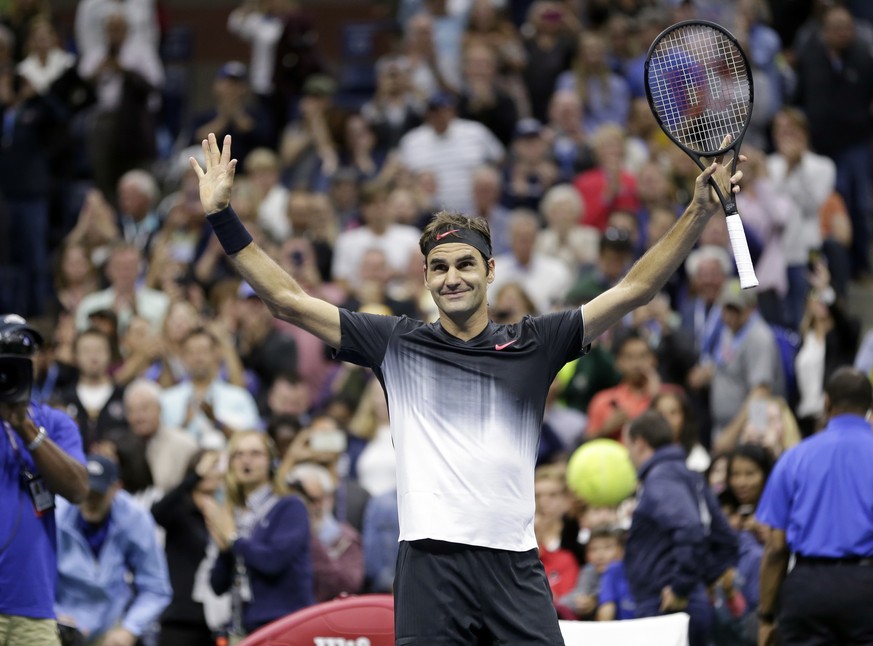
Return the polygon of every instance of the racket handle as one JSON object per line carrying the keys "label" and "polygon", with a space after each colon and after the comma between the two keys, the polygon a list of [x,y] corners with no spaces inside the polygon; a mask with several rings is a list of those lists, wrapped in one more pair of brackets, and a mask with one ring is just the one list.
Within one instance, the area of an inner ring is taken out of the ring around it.
{"label": "racket handle", "polygon": [[726,216],[726,222],[731,245],[737,268],[741,287],[745,289],[756,287],[759,283],[755,273],[741,219],[738,213],[734,213]]}

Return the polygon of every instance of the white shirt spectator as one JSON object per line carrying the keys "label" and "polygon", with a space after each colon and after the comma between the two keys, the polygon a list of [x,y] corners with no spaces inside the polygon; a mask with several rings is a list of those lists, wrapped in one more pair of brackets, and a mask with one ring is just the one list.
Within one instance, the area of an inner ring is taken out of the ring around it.
{"label": "white shirt spectator", "polygon": [[334,247],[332,271],[332,279],[344,281],[353,286],[357,286],[358,269],[365,252],[372,249],[377,249],[383,252],[390,268],[394,273],[403,274],[407,272],[413,254],[420,255],[419,240],[421,233],[417,228],[407,225],[391,224],[381,236],[365,226],[343,232],[338,236]]}
{"label": "white shirt spectator", "polygon": [[[186,426],[186,420],[193,393],[193,385],[189,382],[183,382],[164,391],[161,399],[162,417],[162,425],[186,429],[197,440],[201,447],[209,449],[222,449],[226,442],[224,434],[215,428],[199,407]],[[211,384],[203,398],[212,404],[215,416],[220,422],[236,430],[249,430],[261,428],[261,422],[256,404],[250,393],[243,388],[218,380]]]}
{"label": "white shirt spectator", "polygon": [[793,199],[799,210],[798,214],[787,222],[782,238],[783,247],[788,266],[806,265],[810,249],[818,249],[821,245],[821,233],[819,211],[822,205],[835,189],[836,171],[834,162],[829,158],[807,151],[803,155],[799,164],[789,171],[786,158],[777,153],[770,155],[767,161],[768,174],[774,186],[779,190]]}
{"label": "white shirt spectator", "polygon": [[50,50],[46,61],[44,65],[35,54],[31,54],[20,63],[17,68],[18,73],[26,79],[38,94],[45,94],[53,82],[67,70],[75,64],[75,56],[58,48]]}
{"label": "white shirt spectator", "polygon": [[273,92],[273,83],[274,61],[276,45],[283,32],[285,22],[279,17],[270,15],[240,7],[230,13],[227,25],[228,31],[234,34],[251,45],[251,56],[249,68],[249,80],[253,93],[266,95]]}
{"label": "white shirt spectator", "polygon": [[540,313],[552,311],[555,305],[561,304],[571,285],[573,276],[563,261],[534,252],[526,266],[521,265],[512,253],[502,255],[495,257],[495,279],[489,288],[490,296],[496,295],[503,285],[513,282],[520,284],[537,308]]}
{"label": "white shirt spectator", "polygon": [[[159,331],[171,301],[164,292],[145,287],[141,287],[136,290],[135,298],[136,304],[136,315],[148,320],[153,331]],[[92,312],[103,309],[115,309],[116,291],[112,287],[87,295],[82,299],[76,312],[76,326],[79,331],[88,328],[88,317]],[[134,313],[132,309],[126,306],[117,312],[119,329],[121,331],[125,330]]]}
{"label": "white shirt spectator", "polygon": [[283,241],[290,237],[292,230],[287,214],[290,191],[280,183],[272,186],[258,207],[257,216],[258,223],[275,241]]}
{"label": "white shirt spectator", "polygon": [[81,0],[78,5],[75,18],[75,33],[76,45],[81,59],[92,56],[97,49],[105,51],[106,41],[104,22],[108,15],[121,9],[124,13],[128,26],[127,42],[137,58],[159,59],[160,29],[158,22],[156,0]]}
{"label": "white shirt spectator", "polygon": [[426,124],[413,129],[402,138],[399,145],[400,159],[407,168],[414,172],[430,170],[435,173],[437,181],[436,206],[440,208],[469,213],[473,205],[472,190],[473,172],[483,164],[501,162],[505,152],[502,145],[488,128],[478,122],[455,118],[441,136],[430,125]]}

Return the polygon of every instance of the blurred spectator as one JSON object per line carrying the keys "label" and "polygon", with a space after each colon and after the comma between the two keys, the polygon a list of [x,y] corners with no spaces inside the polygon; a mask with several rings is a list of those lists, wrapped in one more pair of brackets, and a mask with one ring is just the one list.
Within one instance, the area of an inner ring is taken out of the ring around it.
{"label": "blurred spectator", "polygon": [[542,125],[534,119],[523,119],[516,124],[511,145],[510,155],[506,162],[505,183],[502,202],[511,208],[527,208],[537,211],[543,194],[558,181],[558,169],[552,159],[547,140],[544,136]]}
{"label": "blurred spectator", "polygon": [[[534,525],[540,557],[556,604],[575,588],[579,571],[579,567],[572,553],[561,546],[561,537],[564,515],[570,510],[570,495],[567,489],[565,471],[560,465],[545,465],[537,468],[534,481],[536,506]],[[567,613],[559,607],[559,615]]]}
{"label": "blurred spectator", "polygon": [[89,487],[88,498],[78,506],[59,500],[57,511],[58,551],[59,555],[55,610],[60,623],[77,630],[91,643],[97,640],[105,646],[131,646],[147,634],[171,599],[172,593],[165,555],[158,543],[155,523],[151,515],[120,488],[118,465],[104,456],[92,455],[88,457]]}
{"label": "blurred spectator", "polygon": [[601,590],[601,581],[607,567],[623,559],[623,548],[621,540],[621,531],[609,526],[599,526],[592,529],[586,550],[587,562],[581,571],[574,588],[558,602],[571,609],[577,619],[593,619],[596,614],[599,618],[599,597]]}
{"label": "blurred spectator", "polygon": [[312,409],[312,394],[306,382],[294,373],[277,375],[267,390],[266,407],[266,418],[271,419],[280,416],[289,416],[297,419],[299,423],[304,424],[309,422]]}
{"label": "blurred spectator", "polygon": [[27,42],[31,27],[34,22],[51,16],[51,6],[47,0],[11,0],[5,7],[0,21],[9,31],[12,38],[10,54],[13,61],[18,62],[24,59],[26,55]]}
{"label": "blurred spectator", "polygon": [[275,91],[283,110],[283,121],[291,118],[296,114],[298,101],[305,81],[312,75],[323,72],[324,67],[318,47],[319,37],[312,20],[300,3],[294,2],[288,6],[288,12],[285,16],[283,29],[275,48],[275,57],[273,82]]}
{"label": "blurred spectator", "polygon": [[608,65],[607,54],[607,44],[603,36],[593,31],[585,31],[580,35],[576,58],[572,70],[563,73],[557,78],[555,90],[572,89],[578,93],[582,101],[585,124],[589,132],[594,132],[607,122],[626,127],[630,110],[630,90],[624,78],[613,72]]}
{"label": "blurred spectator", "polygon": [[523,287],[535,304],[538,311],[544,313],[551,311],[554,307],[563,305],[563,299],[572,282],[572,274],[562,261],[535,250],[535,246],[539,230],[539,222],[536,214],[525,209],[516,209],[511,213],[509,223],[509,234],[510,252],[496,257],[494,262],[501,267],[489,289],[492,293],[496,293],[501,286],[509,282],[517,282]]}
{"label": "blurred spectator", "polygon": [[286,114],[282,103],[275,91],[274,80],[276,57],[276,47],[285,27],[285,21],[293,6],[293,0],[243,0],[239,7],[229,13],[227,25],[228,31],[249,44],[251,49],[249,72],[250,85],[260,104],[261,112],[269,118],[274,132],[285,120]]}
{"label": "blurred spectator", "polygon": [[328,470],[321,465],[305,462],[296,465],[286,476],[292,489],[298,492],[309,505],[314,592],[316,602],[325,602],[345,594],[356,594],[361,591],[364,580],[364,561],[360,533],[347,523],[338,521],[333,512],[335,484]]}
{"label": "blurred spectator", "polygon": [[458,103],[458,115],[462,118],[478,122],[486,126],[504,146],[509,146],[518,120],[518,109],[512,97],[499,86],[498,79],[498,60],[497,53],[489,44],[474,42],[467,45],[464,50],[462,88]]}
{"label": "blurred spectator", "polygon": [[520,37],[511,21],[505,15],[505,7],[498,6],[489,0],[473,0],[463,38],[463,46],[465,50],[473,43],[481,43],[487,45],[496,55],[496,68],[499,86],[512,97],[522,116],[530,116],[529,100],[521,80],[521,73],[526,63],[526,56]]}
{"label": "blurred spectator", "polygon": [[505,282],[495,293],[490,312],[490,318],[495,322],[501,324],[517,324],[526,316],[539,314],[536,306],[526,290],[518,282]]}
{"label": "blurred spectator", "polygon": [[604,437],[624,441],[623,430],[626,424],[634,419],[647,409],[662,387],[662,383],[657,371],[657,363],[654,353],[638,330],[631,329],[621,334],[617,334],[613,346],[612,353],[615,358],[615,366],[621,376],[621,380],[616,386],[602,390],[593,397],[587,409],[588,422],[585,436],[589,439]]}
{"label": "blurred spectator", "polygon": [[203,141],[209,133],[215,133],[220,140],[226,135],[232,135],[235,153],[239,162],[238,171],[242,173],[246,172],[244,163],[249,153],[259,147],[274,148],[276,135],[274,128],[264,116],[259,107],[252,105],[249,100],[248,68],[240,61],[230,61],[223,64],[217,72],[212,85],[213,107],[194,116],[190,125],[190,136],[189,145],[196,145]]}
{"label": "blurred spectator", "polygon": [[117,314],[119,327],[124,330],[134,314],[147,319],[155,330],[160,328],[169,305],[169,298],[162,292],[143,286],[138,286],[137,281],[142,263],[142,254],[137,246],[124,242],[118,242],[113,244],[105,271],[110,286],[105,289],[85,296],[76,311],[76,323],[79,330],[85,329],[90,313],[102,309],[110,309]]}
{"label": "blurred spectator", "polygon": [[600,237],[596,265],[582,265],[566,296],[566,301],[573,303],[586,300],[594,295],[601,293],[619,282],[631,266],[634,258],[634,252],[630,237],[627,231],[613,227],[607,227]]}
{"label": "blurred spectator", "polygon": [[606,228],[609,213],[620,208],[636,214],[639,208],[635,176],[623,168],[625,134],[619,126],[607,124],[598,129],[592,137],[597,166],[578,175],[573,182],[585,202],[584,224],[603,230]]}
{"label": "blurred spectator", "polygon": [[96,291],[99,285],[97,272],[84,245],[80,243],[65,241],[56,252],[54,290],[57,301],[57,311],[74,313],[85,296]]}
{"label": "blurred spectator", "polygon": [[346,168],[352,169],[361,181],[373,181],[385,183],[389,182],[400,167],[395,154],[377,147],[377,141],[375,132],[369,122],[362,116],[358,114],[352,114],[347,117],[343,128],[341,144],[342,152],[340,163]]}
{"label": "blurred spectator", "polygon": [[348,298],[342,306],[353,311],[366,307],[383,306],[395,316],[417,316],[417,305],[401,282],[396,272],[391,271],[384,250],[370,247],[363,255],[356,273],[357,279],[356,284],[352,286]]}
{"label": "blurred spectator", "polygon": [[714,444],[714,452],[723,453],[732,451],[737,445],[750,443],[763,446],[776,458],[802,440],[799,426],[794,414],[784,398],[770,394],[765,387],[753,389],[743,403],[734,419],[725,427],[724,431]]}
{"label": "blurred spectator", "polygon": [[131,33],[131,26],[125,7],[135,4],[127,1],[123,5],[105,0],[97,0],[105,9],[105,15],[98,22],[106,36],[88,41],[97,45],[82,50],[78,68],[80,76],[93,86],[98,101],[91,111],[88,149],[95,186],[113,202],[118,179],[126,172],[134,168],[146,168],[156,159],[156,115],[158,107],[158,94],[164,83],[164,70],[156,51],[156,43],[152,46],[140,46]]}
{"label": "blurred spectator", "polygon": [[788,288],[786,299],[787,313],[786,323],[795,329],[800,325],[809,286],[806,273],[811,254],[818,250],[822,243],[820,218],[819,214],[822,206],[835,187],[836,169],[832,159],[814,153],[810,150],[809,123],[803,113],[794,108],[784,108],[774,117],[772,133],[776,151],[770,155],[767,162],[769,174],[777,190],[791,198],[796,208],[790,219],[786,222],[782,245],[787,266]]}
{"label": "blurred spectator", "polygon": [[202,499],[202,510],[209,533],[220,551],[210,574],[211,586],[218,595],[232,590],[234,618],[231,634],[238,636],[253,632],[262,626],[313,603],[313,567],[310,543],[310,526],[305,505],[298,497],[286,495],[285,486],[275,478],[274,468],[277,458],[274,446],[266,433],[247,431],[233,435],[228,445],[229,465],[225,479],[226,505],[221,505],[212,498]]}
{"label": "blurred spectator", "polygon": [[399,549],[399,525],[397,495],[396,490],[392,489],[380,495],[372,497],[367,504],[361,533],[365,568],[366,590],[373,593],[391,593],[393,588],[397,557]]}
{"label": "blurred spectator", "polygon": [[350,476],[349,467],[352,452],[360,452],[363,443],[361,439],[350,435],[338,425],[338,421],[324,413],[314,417],[297,435],[283,458],[278,470],[279,477],[284,478],[296,464],[311,462],[322,465],[328,469],[336,485],[334,514],[337,519],[348,523],[358,531],[361,531],[365,509],[370,495],[359,483]]}
{"label": "blurred spectator", "polygon": [[711,464],[710,457],[706,450],[700,443],[698,437],[698,429],[690,401],[681,390],[672,390],[659,393],[652,399],[650,407],[660,413],[667,420],[674,432],[674,442],[682,446],[686,454],[686,466],[693,471],[703,473],[707,471]]}
{"label": "blurred spectator", "polygon": [[160,189],[154,177],[147,171],[136,169],[127,172],[119,179],[117,191],[118,205],[118,223],[121,236],[124,241],[137,247],[146,257],[149,253],[153,242],[162,224],[156,208],[160,194]]}
{"label": "blurred spectator", "polygon": [[190,461],[198,450],[197,442],[188,434],[177,428],[167,426],[161,423],[161,404],[162,390],[156,383],[143,379],[136,379],[126,389],[124,395],[124,412],[130,432],[145,441],[145,457],[151,472],[154,486],[163,494],[173,489],[182,482]]}
{"label": "blurred spectator", "polygon": [[90,451],[95,444],[104,440],[114,431],[118,430],[124,426],[124,414],[123,401],[124,387],[116,384],[110,373],[111,349],[110,342],[105,334],[94,328],[90,328],[78,333],[74,344],[75,364],[78,374],[75,382],[62,391],[55,393],[54,399],[78,424],[86,452]]}
{"label": "blurred spectator", "polygon": [[766,160],[761,150],[745,145],[744,151],[748,159],[744,167],[744,190],[736,197],[737,207],[743,215],[744,226],[756,236],[762,247],[761,252],[755,262],[755,271],[759,278],[759,284],[756,290],[761,314],[768,323],[797,329],[798,321],[785,318],[786,301],[789,291],[789,282],[785,257],[786,253],[785,234],[799,219],[798,208],[789,196],[780,191],[777,184],[768,175]]}
{"label": "blurred spectator", "polygon": [[292,189],[314,190],[319,191],[326,187],[328,179],[339,169],[339,145],[342,133],[341,129],[345,119],[338,108],[333,105],[333,97],[337,88],[336,81],[324,74],[315,74],[306,79],[302,87],[297,118],[288,121],[281,134],[279,147],[281,163],[288,175],[284,183]]}
{"label": "blurred spectator", "polygon": [[267,148],[256,148],[250,152],[246,160],[246,174],[252,181],[258,197],[257,214],[258,223],[273,241],[280,242],[286,239],[290,233],[290,224],[287,217],[287,204],[289,196],[289,192],[280,181],[280,167],[278,155],[274,151]]}
{"label": "blurred spectator", "polygon": [[840,195],[834,191],[823,203],[819,213],[821,226],[822,244],[822,249],[831,277],[831,284],[839,297],[846,298],[851,274],[850,250],[852,245],[852,229],[851,220],[844,201]]}
{"label": "blurred spectator", "polygon": [[27,55],[17,66],[17,72],[26,78],[36,93],[42,95],[48,92],[52,83],[65,73],[69,69],[75,65],[75,56],[61,48],[56,30],[48,16],[40,14],[30,21],[26,44],[26,51]]}
{"label": "blurred spectator", "polygon": [[473,206],[470,212],[471,217],[480,216],[487,220],[491,236],[492,250],[495,256],[509,252],[509,228],[510,210],[500,203],[502,188],[501,172],[491,165],[484,165],[474,170],[472,176],[472,186]]}
{"label": "blurred spectator", "polygon": [[0,114],[3,118],[3,129],[0,137],[3,153],[0,157],[0,192],[3,196],[8,223],[2,232],[4,238],[15,241],[10,247],[10,263],[18,269],[24,289],[24,302],[20,304],[24,314],[40,314],[44,312],[50,292],[48,235],[49,231],[49,200],[51,184],[49,149],[52,126],[65,118],[62,109],[50,96],[39,96],[25,77],[15,72],[13,67],[0,70]]}
{"label": "blurred spectator", "polygon": [[836,296],[828,281],[827,269],[822,262],[814,264],[811,279],[813,287],[808,298],[806,309],[800,328],[802,341],[795,360],[799,400],[796,407],[797,415],[802,425],[802,432],[805,438],[818,429],[818,422],[825,409],[824,386],[838,367],[853,364],[860,340],[860,321],[848,312],[842,299]]}
{"label": "blurred spectator", "polygon": [[376,61],[376,90],[372,98],[361,106],[361,115],[370,125],[376,137],[376,149],[384,151],[396,148],[402,136],[407,132],[421,124],[424,107],[422,97],[416,94],[411,83],[411,68],[409,60],[402,56],[386,55]]}
{"label": "blurred spectator", "polygon": [[632,422],[629,431],[629,454],[638,471],[641,488],[627,542],[625,560],[626,573],[636,605],[636,617],[645,617],[683,611],[690,615],[689,642],[692,646],[707,645],[712,622],[711,611],[705,587],[719,577],[728,566],[736,563],[738,553],[737,540],[718,506],[714,496],[704,485],[701,476],[686,469],[684,450],[672,442],[673,431],[665,419],[656,411],[648,411]]}
{"label": "blurred spectator", "polygon": [[[869,273],[871,268],[869,259],[870,227],[869,223],[871,160],[870,145],[873,135],[869,109],[873,94],[873,56],[868,45],[857,36],[855,22],[850,12],[841,5],[828,5],[822,12],[820,33],[797,51],[798,105],[809,119],[809,140],[814,151],[832,158],[836,164],[836,187],[845,200],[851,217],[853,230],[852,261],[853,274]],[[834,118],[833,105],[841,105],[839,118]],[[820,92],[823,87],[829,88],[828,92]]]}
{"label": "blurred spectator", "polygon": [[435,40],[434,18],[430,15],[422,12],[411,17],[404,27],[404,37],[402,45],[402,55],[409,65],[409,73],[412,87],[421,99],[425,99],[435,93],[451,89],[457,85],[457,78],[452,79],[452,71],[447,61],[441,59],[438,55]]}
{"label": "blurred spectator", "polygon": [[129,47],[137,58],[155,59],[158,55],[161,36],[157,4],[156,0],[81,0],[76,8],[75,23],[75,45],[81,57],[90,56],[108,44],[109,37],[102,27],[106,19],[112,14],[120,13],[124,17],[129,29]]}
{"label": "blurred spectator", "polygon": [[378,380],[372,378],[368,383],[349,426],[349,430],[359,437],[366,440],[366,444],[355,462],[354,471],[358,483],[374,498],[396,489],[396,461],[389,423],[388,406],[384,392]]}
{"label": "blurred spectator", "polygon": [[573,90],[559,90],[553,94],[549,104],[548,121],[545,127],[545,137],[550,143],[551,154],[558,166],[560,182],[571,182],[578,174],[594,165],[593,155],[585,128],[581,99]]}
{"label": "blurred spectator", "polygon": [[261,425],[255,401],[245,389],[222,379],[220,375],[221,343],[214,333],[203,327],[194,327],[183,339],[181,345],[181,356],[189,380],[164,390],[161,402],[162,420],[165,425],[186,429],[203,448],[220,448],[234,431],[256,429]]}
{"label": "blurred spectator", "polygon": [[183,481],[154,504],[151,511],[157,523],[165,531],[165,550],[174,597],[161,616],[158,646],[215,646],[213,633],[223,629],[228,617],[216,621],[216,610],[224,608],[229,613],[229,598],[216,597],[208,587],[206,580],[217,553],[214,543],[208,557],[209,536],[203,512],[205,500],[214,499],[222,483],[221,453],[215,451],[199,451],[190,458]]}
{"label": "blurred spectator", "polygon": [[298,359],[295,341],[276,327],[273,316],[266,304],[262,302],[248,283],[242,282],[239,288],[237,343],[239,354],[246,369],[252,373],[258,382],[255,394],[260,395],[279,374],[297,373],[298,369]]}
{"label": "blurred spectator", "polygon": [[713,356],[714,364],[710,365],[710,409],[712,416],[712,435],[714,442],[728,423],[737,416],[746,397],[756,388],[763,387],[778,395],[783,395],[785,391],[785,379],[780,352],[773,332],[757,311],[755,292],[741,289],[736,279],[725,284],[719,297],[722,308],[723,325]]}
{"label": "blurred spectator", "polygon": [[559,75],[570,68],[576,52],[576,35],[579,25],[569,6],[555,0],[538,0],[531,4],[522,33],[527,63],[522,76],[530,100],[531,116],[543,122],[547,120],[549,101]]}
{"label": "blurred spectator", "polygon": [[456,118],[455,98],[442,92],[431,96],[428,100],[428,107],[425,123],[404,135],[399,144],[400,159],[407,169],[415,173],[426,170],[434,172],[436,181],[436,200],[439,208],[468,213],[472,206],[472,172],[485,163],[503,161],[505,151],[497,138],[486,128],[477,122]]}
{"label": "blurred spectator", "polygon": [[[722,325],[721,306],[718,300],[724,286],[733,271],[732,261],[728,252],[720,246],[704,245],[690,253],[685,263],[685,269],[689,282],[689,294],[683,301],[680,311],[683,329],[693,339],[695,348],[703,364],[713,360]],[[701,384],[695,383],[689,384],[696,389]]]}
{"label": "blurred spectator", "polygon": [[363,189],[361,197],[361,208],[364,225],[357,228],[344,231],[338,235],[334,248],[333,263],[331,273],[333,280],[353,288],[360,287],[361,278],[358,272],[365,252],[370,249],[377,249],[383,252],[392,274],[400,274],[406,271],[412,257],[420,257],[419,242],[420,232],[417,228],[394,222],[392,218],[393,213],[385,205],[386,194],[384,188],[378,185],[368,185]]}

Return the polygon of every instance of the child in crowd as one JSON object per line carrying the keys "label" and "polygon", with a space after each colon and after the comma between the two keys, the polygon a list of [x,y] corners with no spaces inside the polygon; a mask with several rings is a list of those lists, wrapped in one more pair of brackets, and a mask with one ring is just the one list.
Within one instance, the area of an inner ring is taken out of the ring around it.
{"label": "child in crowd", "polygon": [[570,593],[560,598],[560,604],[572,610],[574,615],[577,619],[588,620],[594,619],[597,613],[601,588],[601,578],[609,565],[616,562],[620,562],[623,557],[623,548],[621,540],[621,531],[609,525],[599,525],[592,529],[588,542],[586,555],[587,561],[578,578],[576,585]]}

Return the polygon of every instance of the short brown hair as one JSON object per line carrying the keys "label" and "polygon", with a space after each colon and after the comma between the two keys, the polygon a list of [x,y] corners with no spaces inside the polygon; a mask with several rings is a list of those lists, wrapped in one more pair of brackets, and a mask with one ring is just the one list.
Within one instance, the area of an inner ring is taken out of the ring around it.
{"label": "short brown hair", "polygon": [[[443,210],[435,214],[422,232],[419,242],[421,252],[426,260],[427,254],[426,250],[435,239],[438,230],[444,228],[457,228],[468,229],[481,235],[485,240],[490,250],[492,245],[489,226],[487,220],[479,216],[470,217],[458,212]],[[487,268],[490,258],[482,254]]]}

